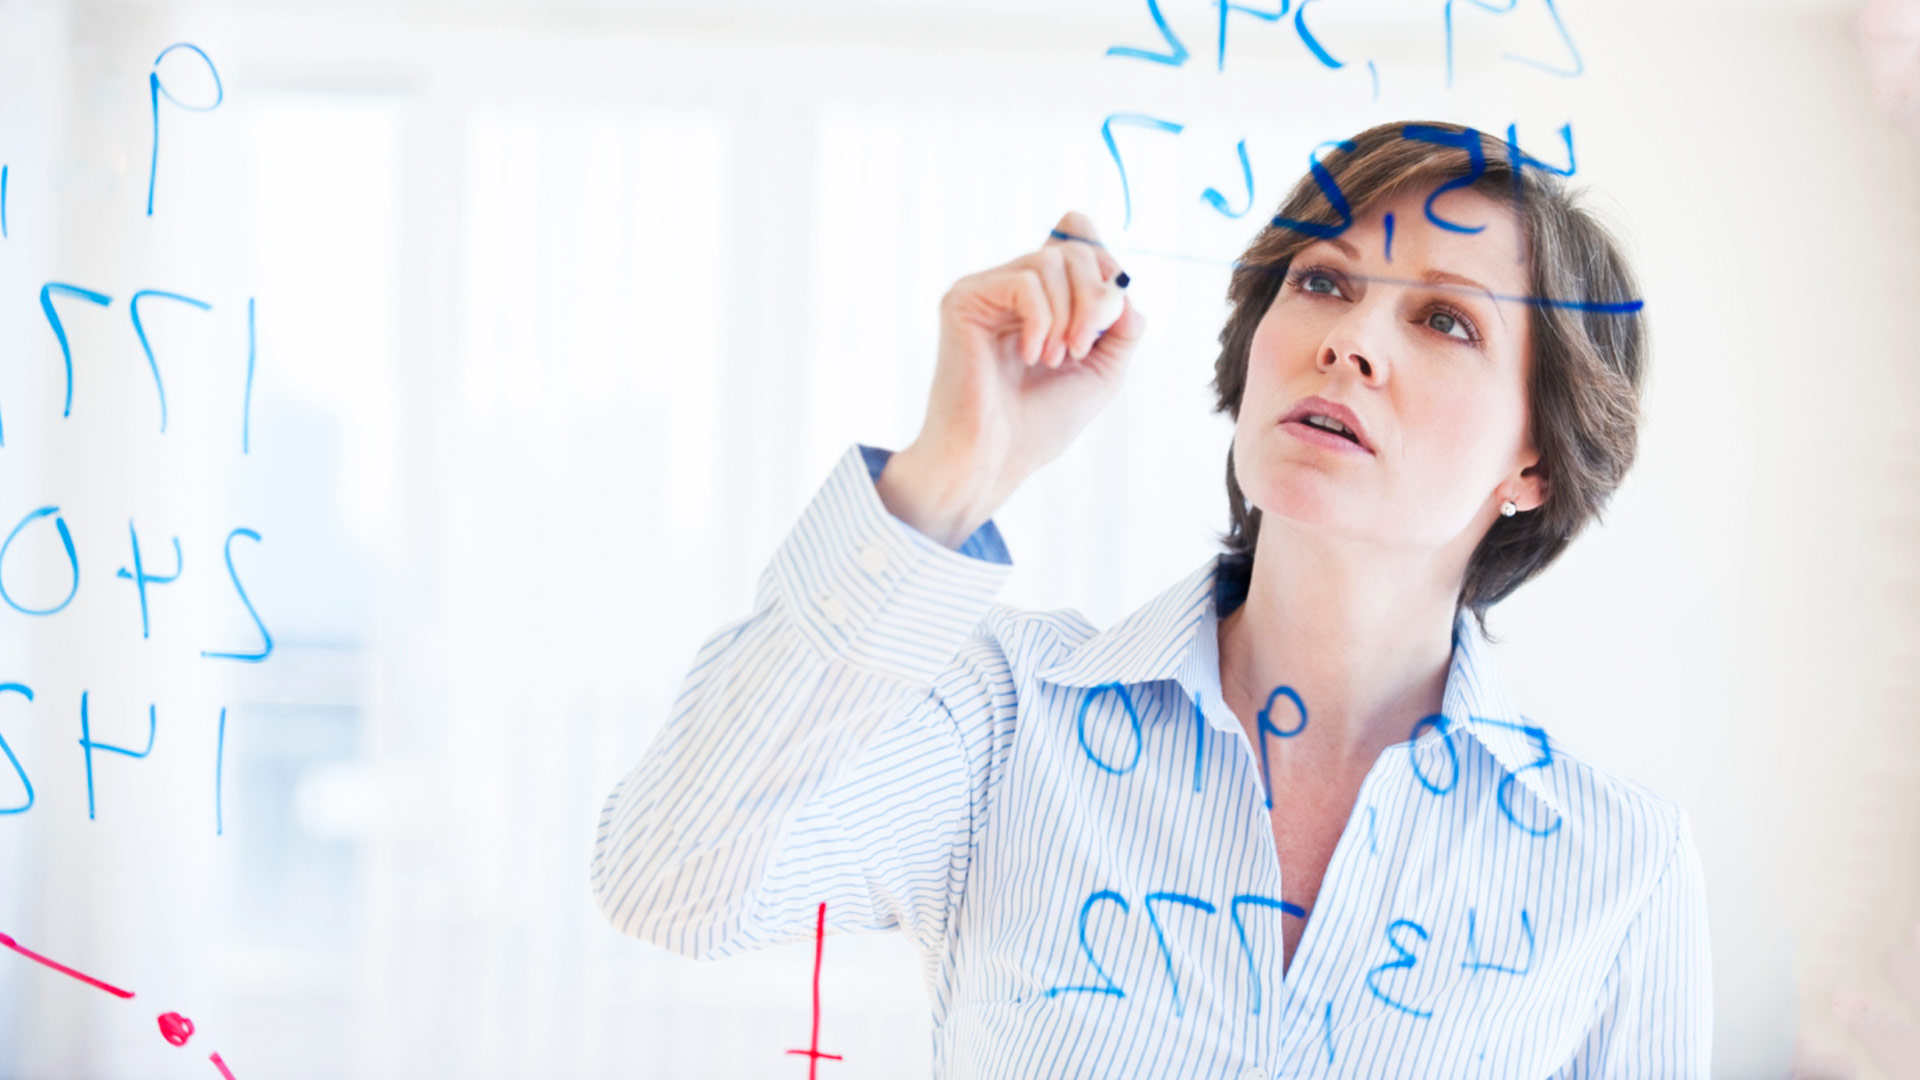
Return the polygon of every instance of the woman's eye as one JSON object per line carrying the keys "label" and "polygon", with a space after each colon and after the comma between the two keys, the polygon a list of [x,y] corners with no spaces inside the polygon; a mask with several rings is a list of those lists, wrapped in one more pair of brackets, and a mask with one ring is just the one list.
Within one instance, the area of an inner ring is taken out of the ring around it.
{"label": "woman's eye", "polygon": [[1444,334],[1458,337],[1464,340],[1473,340],[1473,336],[1466,323],[1446,311],[1437,311],[1430,314],[1427,325]]}
{"label": "woman's eye", "polygon": [[1303,291],[1327,294],[1334,294],[1338,291],[1337,286],[1329,276],[1323,273],[1315,272],[1308,272],[1300,283]]}

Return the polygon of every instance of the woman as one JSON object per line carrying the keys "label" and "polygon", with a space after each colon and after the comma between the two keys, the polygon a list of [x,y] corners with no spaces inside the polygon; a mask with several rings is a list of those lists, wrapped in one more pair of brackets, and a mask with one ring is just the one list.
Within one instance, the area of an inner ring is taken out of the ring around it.
{"label": "woman", "polygon": [[1509,703],[1486,655],[1483,612],[1551,562],[1618,484],[1632,458],[1644,340],[1631,277],[1612,242],[1541,168],[1511,169],[1506,144],[1446,124],[1377,127],[1355,137],[1299,183],[1235,269],[1213,387],[1236,427],[1226,475],[1232,524],[1223,553],[1105,632],[1072,611],[1030,612],[991,602],[1011,565],[990,515],[1024,479],[1059,454],[1115,390],[1144,324],[1086,219],[1069,213],[1040,250],[957,282],[943,300],[938,365],[923,431],[900,453],[851,447],[761,576],[754,610],[704,643],[662,734],[605,805],[591,873],[599,907],[620,930],[693,957],[718,956],[811,935],[819,903],[832,930],[903,929],[920,949],[935,1016],[935,1073],[944,1077],[1707,1076],[1711,1027],[1710,971],[1701,867],[1679,807],[1571,757]]}

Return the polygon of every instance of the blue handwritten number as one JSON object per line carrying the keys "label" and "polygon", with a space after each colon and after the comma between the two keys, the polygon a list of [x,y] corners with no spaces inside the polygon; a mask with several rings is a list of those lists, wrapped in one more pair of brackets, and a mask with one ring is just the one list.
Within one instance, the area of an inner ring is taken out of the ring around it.
{"label": "blue handwritten number", "polygon": [[[1433,714],[1419,720],[1412,728],[1408,749],[1410,761],[1417,780],[1433,795],[1446,795],[1454,789],[1458,782],[1460,774],[1460,766],[1457,749],[1451,737],[1448,718],[1443,714]],[[1430,726],[1436,727],[1442,733],[1442,742],[1446,749],[1450,763],[1450,774],[1444,786],[1438,785],[1428,778],[1423,771],[1417,744],[1422,728]]]}
{"label": "blue handwritten number", "polygon": [[1469,187],[1484,175],[1486,166],[1481,133],[1471,127],[1457,132],[1428,125],[1410,124],[1402,128],[1403,139],[1459,148],[1469,154],[1470,172],[1439,185],[1429,195],[1424,205],[1426,219],[1440,228],[1459,233],[1474,234],[1484,230],[1486,225],[1466,226],[1439,216],[1434,209],[1434,202],[1447,191]]}
{"label": "blue handwritten number", "polygon": [[244,536],[258,542],[262,541],[260,534],[249,528],[236,528],[226,538],[224,549],[226,565],[235,589],[260,633],[263,642],[262,647],[257,653],[244,653],[202,650],[202,657],[229,659],[247,662],[261,662],[271,654],[273,647],[271,636],[251,602],[233,565],[231,546],[236,537]]}
{"label": "blue handwritten number", "polygon": [[[31,808],[35,798],[32,786],[23,767],[4,738],[0,735],[0,752],[4,752],[20,781],[25,793],[25,802],[19,806],[0,809],[0,815],[8,815],[22,813]],[[21,683],[0,683],[0,694],[11,692],[25,697],[30,703],[33,699],[33,691]]]}
{"label": "blue handwritten number", "polygon": [[[1273,804],[1271,776],[1268,758],[1268,734],[1284,739],[1297,736],[1305,730],[1308,720],[1306,707],[1297,693],[1290,687],[1282,685],[1273,690],[1258,715],[1257,726],[1260,742],[1259,750],[1263,784],[1266,790],[1265,805],[1270,810]],[[1299,723],[1290,730],[1283,730],[1273,723],[1271,716],[1275,698],[1283,695],[1291,700],[1299,716]]]}
{"label": "blue handwritten number", "polygon": [[1326,51],[1307,27],[1304,20],[1305,11],[1314,0],[1303,0],[1296,10],[1294,22],[1297,34],[1317,60],[1330,69],[1338,69],[1344,66],[1343,62],[1336,59]]}
{"label": "blue handwritten number", "polygon": [[1331,145],[1348,154],[1356,152],[1356,144],[1349,140],[1324,143],[1310,152],[1310,171],[1332,210],[1340,217],[1340,223],[1336,225],[1290,219],[1283,216],[1275,216],[1270,223],[1276,227],[1284,227],[1320,239],[1329,239],[1340,235],[1353,223],[1353,216],[1349,205],[1332,173],[1320,162],[1320,151]]}
{"label": "blue handwritten number", "polygon": [[1462,968],[1471,971],[1490,971],[1519,976],[1523,976],[1529,973],[1532,966],[1536,945],[1535,937],[1528,912],[1523,908],[1520,913],[1520,922],[1527,946],[1526,960],[1517,967],[1480,962],[1476,932],[1476,910],[1469,906],[1468,913],[1468,959],[1461,964]]}
{"label": "blue handwritten number", "polygon": [[[1529,167],[1561,177],[1573,177],[1577,168],[1570,124],[1564,125],[1558,130],[1565,144],[1568,164],[1564,170],[1558,167],[1526,154],[1520,150],[1517,139],[1517,125],[1510,123],[1507,133],[1507,144],[1509,167],[1512,177],[1515,204],[1519,205],[1523,201],[1524,170]],[[1518,261],[1524,262],[1526,257],[1526,238],[1522,235],[1518,241]]]}
{"label": "blue handwritten number", "polygon": [[[15,610],[28,615],[44,616],[56,613],[68,605],[77,593],[80,575],[76,553],[70,531],[56,506],[47,506],[32,511],[17,524],[0,545],[0,598]],[[14,541],[25,527],[33,521],[50,515],[54,517],[54,523],[70,564],[71,581],[69,591],[59,603],[49,608],[35,609],[24,607],[12,598],[5,588],[4,575],[6,555]]]}
{"label": "blue handwritten number", "polygon": [[54,294],[74,296],[103,307],[111,304],[111,296],[70,284],[58,283],[47,283],[39,292],[40,306],[55,335],[62,352],[66,381],[65,401],[62,417],[70,417],[73,394],[73,368],[70,344],[62,322],[53,303]]}
{"label": "blue handwritten number", "polygon": [[1168,977],[1172,986],[1175,1017],[1184,1016],[1184,1005],[1181,994],[1179,981],[1174,970],[1171,952],[1166,943],[1164,932],[1153,906],[1156,901],[1180,904],[1197,909],[1209,915],[1216,914],[1216,909],[1211,903],[1199,898],[1171,892],[1156,892],[1145,895],[1143,902],[1163,958]]}
{"label": "blue handwritten number", "polygon": [[1241,949],[1248,965],[1251,989],[1251,1014],[1259,1014],[1262,1002],[1263,984],[1240,912],[1243,905],[1251,904],[1261,907],[1279,910],[1284,915],[1304,918],[1307,912],[1299,906],[1286,901],[1254,894],[1242,894],[1234,897],[1229,903],[1230,917],[1236,931]]}
{"label": "blue handwritten number", "polygon": [[1507,133],[1507,143],[1510,169],[1513,174],[1516,200],[1519,196],[1522,182],[1522,170],[1529,167],[1561,177],[1575,176],[1577,167],[1570,123],[1558,129],[1567,153],[1567,167],[1563,169],[1526,154],[1520,150],[1517,140],[1517,125],[1510,124]]}
{"label": "blue handwritten number", "polygon": [[1157,0],[1146,0],[1150,15],[1169,47],[1168,52],[1163,54],[1131,47],[1113,46],[1108,49],[1106,55],[1141,59],[1177,67],[1185,63],[1189,56],[1189,52],[1172,31],[1159,8]]}
{"label": "blue handwritten number", "polygon": [[[1093,688],[1084,694],[1078,714],[1076,726],[1079,742],[1088,759],[1101,769],[1115,775],[1124,775],[1138,765],[1141,756],[1143,745],[1141,724],[1128,690],[1122,683],[1110,682]],[[1086,717],[1090,705],[1095,698],[1107,691],[1117,692],[1125,709],[1133,736],[1134,750],[1132,759],[1123,767],[1116,767],[1108,763],[1097,754],[1088,741],[1086,731]]]}
{"label": "blue handwritten number", "polygon": [[159,400],[160,414],[160,432],[165,433],[167,425],[167,408],[163,382],[153,351],[141,320],[140,303],[145,298],[160,298],[188,304],[203,311],[210,310],[211,304],[187,296],[158,290],[139,290],[131,296],[129,306],[133,325],[153,376]]}
{"label": "blue handwritten number", "polygon": [[151,753],[154,743],[157,721],[155,705],[149,704],[149,735],[146,748],[137,752],[127,748],[94,741],[90,733],[88,702],[88,693],[83,690],[81,702],[81,724],[82,732],[80,741],[85,759],[89,807],[89,820],[95,820],[95,791],[93,771],[93,753],[97,750],[121,754],[132,758],[143,759]]}
{"label": "blue handwritten number", "polygon": [[1421,1019],[1431,1018],[1431,1011],[1417,1010],[1383,992],[1375,980],[1384,972],[1396,969],[1411,969],[1418,963],[1418,957],[1395,938],[1395,930],[1407,929],[1418,935],[1422,942],[1429,940],[1428,930],[1411,920],[1397,919],[1388,924],[1385,933],[1389,945],[1399,955],[1396,959],[1378,964],[1368,972],[1365,981],[1370,992],[1380,1001],[1395,1009]]}
{"label": "blue handwritten number", "polygon": [[1474,722],[1521,732],[1534,741],[1539,754],[1535,760],[1505,775],[1497,789],[1497,802],[1502,812],[1515,827],[1534,836],[1543,837],[1556,832],[1565,820],[1556,813],[1553,823],[1543,829],[1521,822],[1511,807],[1511,787],[1521,772],[1550,767],[1554,761],[1547,733],[1539,727],[1485,718],[1476,718]]}
{"label": "blue handwritten number", "polygon": [[134,567],[131,572],[124,568],[117,569],[116,577],[133,581],[137,589],[141,610],[143,639],[149,638],[149,612],[146,586],[150,583],[162,584],[171,583],[179,577],[183,564],[181,550],[177,536],[170,539],[175,553],[176,569],[171,575],[163,576],[146,573],[142,558],[141,548],[133,522],[130,518],[129,527]]}
{"label": "blue handwritten number", "polygon": [[[152,119],[152,148],[150,158],[149,189],[146,210],[146,216],[152,216],[160,137],[159,116],[159,103],[162,96],[177,107],[193,112],[209,112],[217,108],[224,100],[224,90],[217,69],[205,52],[193,44],[182,42],[168,46],[159,53],[149,74],[151,115]],[[176,49],[190,50],[204,62],[213,79],[216,92],[214,101],[207,105],[191,105],[177,99],[161,80],[158,69],[161,62]]]}
{"label": "blue handwritten number", "polygon": [[1231,0],[1218,0],[1219,11],[1218,32],[1218,50],[1217,71],[1223,71],[1226,48],[1229,13],[1236,11],[1269,22],[1276,22],[1285,17],[1288,11],[1288,0],[1281,0],[1278,10],[1272,12],[1231,2]]}
{"label": "blue handwritten number", "polygon": [[1140,114],[1115,114],[1107,117],[1102,124],[1102,137],[1118,169],[1123,193],[1123,230],[1130,227],[1131,215],[1130,187],[1125,166],[1117,147],[1112,128],[1116,124],[1141,127],[1178,135],[1183,129],[1184,125]]}
{"label": "blue handwritten number", "polygon": [[1124,998],[1124,993],[1100,964],[1094,955],[1087,940],[1087,921],[1089,913],[1096,903],[1104,900],[1118,905],[1124,914],[1131,913],[1128,904],[1119,893],[1109,890],[1101,890],[1090,895],[1081,908],[1078,921],[1080,946],[1089,963],[1104,982],[1105,986],[1086,986],[1080,985],[1056,987],[1046,990],[1046,997],[1053,998],[1060,994],[1073,992],[1102,993]]}
{"label": "blue handwritten number", "polygon": [[1247,192],[1246,204],[1237,211],[1230,209],[1227,199],[1216,189],[1209,187],[1203,192],[1203,198],[1217,211],[1230,218],[1238,218],[1243,216],[1252,208],[1254,197],[1254,186],[1244,138],[1237,143],[1237,152],[1243,175],[1243,182]]}

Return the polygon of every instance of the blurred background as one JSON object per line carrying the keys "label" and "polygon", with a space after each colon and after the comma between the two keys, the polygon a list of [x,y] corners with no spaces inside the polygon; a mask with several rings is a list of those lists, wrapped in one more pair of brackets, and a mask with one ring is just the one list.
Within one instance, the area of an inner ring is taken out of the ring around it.
{"label": "blurred background", "polygon": [[[701,966],[616,935],[592,908],[586,866],[598,806],[660,725],[700,641],[748,609],[758,572],[837,457],[856,441],[898,449],[918,432],[933,366],[937,299],[953,279],[1032,249],[1066,208],[1090,212],[1129,271],[1150,331],[1117,401],[997,516],[1015,561],[1005,603],[1078,608],[1105,626],[1201,563],[1227,522],[1222,478],[1230,427],[1207,393],[1230,263],[1321,145],[1387,119],[1452,119],[1505,134],[1541,160],[1566,165],[1637,259],[1654,346],[1642,457],[1602,525],[1492,615],[1503,670],[1522,709],[1579,752],[1686,805],[1709,876],[1720,1076],[1777,1077],[1816,1057],[1840,1071],[1857,1049],[1829,1004],[1842,982],[1892,999],[1884,958],[1920,917],[1920,147],[1873,109],[1845,0],[1318,0],[1274,21],[1205,0],[556,0],[190,3],[0,2],[0,530],[21,525],[0,563],[0,679],[32,690],[0,695],[0,810],[0,870],[0,933],[138,994],[126,1002],[0,951],[0,1078],[208,1078],[213,1050],[244,1080],[272,1077],[801,1077],[810,1027],[811,943]],[[906,943],[888,935],[825,942],[821,1077],[926,1075],[927,999]],[[175,1010],[198,1027],[186,1051],[161,1041],[153,1018]]]}

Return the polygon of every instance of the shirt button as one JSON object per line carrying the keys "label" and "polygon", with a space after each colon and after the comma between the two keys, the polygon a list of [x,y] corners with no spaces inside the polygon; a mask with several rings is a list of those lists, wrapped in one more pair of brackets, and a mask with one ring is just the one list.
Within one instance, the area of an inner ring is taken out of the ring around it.
{"label": "shirt button", "polygon": [[889,562],[887,553],[878,543],[870,543],[861,549],[857,557],[860,566],[872,574],[879,575],[885,571]]}
{"label": "shirt button", "polygon": [[848,612],[843,603],[835,596],[831,594],[821,594],[817,599],[817,603],[823,616],[829,623],[837,625],[846,621],[848,617]]}

